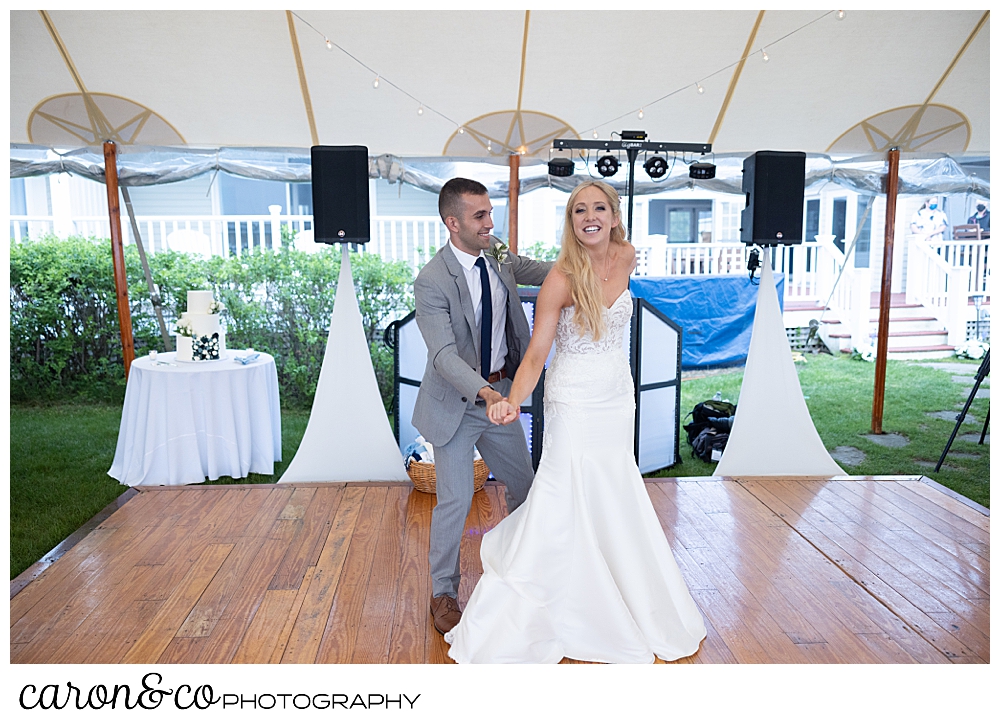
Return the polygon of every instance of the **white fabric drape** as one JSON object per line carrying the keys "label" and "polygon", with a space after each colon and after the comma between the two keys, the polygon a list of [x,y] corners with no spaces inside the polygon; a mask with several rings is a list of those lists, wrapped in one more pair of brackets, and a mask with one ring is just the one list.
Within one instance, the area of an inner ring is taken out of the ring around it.
{"label": "white fabric drape", "polygon": [[815,428],[802,393],[777,298],[770,262],[769,250],[764,248],[757,303],[751,340],[733,427],[721,460],[715,470],[715,475],[728,477],[780,475],[799,476],[833,476],[846,474],[829,455]]}
{"label": "white fabric drape", "polygon": [[344,246],[337,291],[326,348],[310,416],[301,444],[279,483],[314,482],[408,481],[401,454],[395,440],[383,405],[372,365],[352,278],[349,252]]}

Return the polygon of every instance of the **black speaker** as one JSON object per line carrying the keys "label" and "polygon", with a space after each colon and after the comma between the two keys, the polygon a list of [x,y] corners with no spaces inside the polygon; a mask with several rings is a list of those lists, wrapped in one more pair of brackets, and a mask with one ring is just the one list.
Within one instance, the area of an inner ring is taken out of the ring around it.
{"label": "black speaker", "polygon": [[312,146],[311,151],[311,180],[315,241],[328,244],[341,243],[363,244],[370,240],[370,219],[368,169],[368,148],[363,146]]}
{"label": "black speaker", "polygon": [[803,239],[803,212],[806,154],[801,152],[759,151],[744,160],[742,189],[746,196],[746,207],[741,213],[740,239],[743,243],[765,246],[801,244]]}

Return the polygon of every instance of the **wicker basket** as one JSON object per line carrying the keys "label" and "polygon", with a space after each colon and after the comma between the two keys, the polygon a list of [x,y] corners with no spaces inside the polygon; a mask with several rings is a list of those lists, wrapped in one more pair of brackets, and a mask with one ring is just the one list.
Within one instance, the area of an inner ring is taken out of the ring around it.
{"label": "wicker basket", "polygon": [[[434,464],[418,461],[412,461],[407,471],[409,476],[418,491],[435,495],[436,489],[436,476]],[[481,458],[474,461],[474,493],[482,490],[489,474],[489,470],[485,462]]]}

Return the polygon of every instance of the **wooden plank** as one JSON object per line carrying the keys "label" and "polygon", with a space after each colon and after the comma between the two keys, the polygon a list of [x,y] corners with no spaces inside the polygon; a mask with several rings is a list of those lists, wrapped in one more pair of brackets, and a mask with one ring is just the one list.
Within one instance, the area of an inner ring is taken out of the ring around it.
{"label": "wooden plank", "polygon": [[92,649],[82,662],[86,664],[106,664],[119,663],[120,659],[134,644],[145,629],[155,616],[164,602],[160,601],[137,600],[132,602],[123,614],[120,620],[120,626],[109,632],[107,636],[96,645]]}
{"label": "wooden plank", "polygon": [[[328,488],[298,488],[295,495],[301,490],[303,494],[311,491],[315,493],[304,512],[299,531],[269,585],[269,589],[297,589],[301,584],[306,570],[316,565],[323,544],[326,540],[332,527],[334,518],[345,489],[341,486]],[[296,499],[295,505],[303,504]]]}
{"label": "wooden plank", "polygon": [[[758,641],[787,657],[786,661],[794,661],[806,650],[794,647],[794,640],[813,641],[825,640],[774,585],[774,577],[789,575],[769,566],[766,559],[760,559],[760,550],[749,546],[750,540],[741,537],[737,542],[722,530],[735,524],[734,516],[703,496],[698,483],[686,481],[679,485],[680,495],[689,500],[688,508],[691,512],[681,511],[681,515],[694,520],[700,534],[712,548],[692,550],[692,557],[706,561],[710,565],[705,569],[717,589],[735,605],[753,614],[754,634]],[[693,506],[702,506],[702,514],[707,509],[720,511],[713,514],[697,515]]]}
{"label": "wooden plank", "polygon": [[201,637],[183,637],[179,638],[175,637],[171,639],[156,663],[169,664],[191,664],[196,661],[207,640]]}
{"label": "wooden plank", "polygon": [[953,515],[979,528],[984,532],[988,534],[990,530],[990,518],[986,516],[967,505],[950,497],[921,481],[907,478],[899,478],[892,481],[894,487],[898,486],[927,499],[936,507],[947,511]]}
{"label": "wooden plank", "polygon": [[285,651],[299,613],[305,600],[311,583],[316,571],[316,567],[310,567],[306,572],[303,578],[303,582],[295,594],[295,598],[273,648],[270,658],[267,663],[276,664],[280,663]]}
{"label": "wooden plank", "polygon": [[[756,495],[779,515],[794,523],[795,529],[832,560],[855,584],[859,585],[890,611],[948,658],[974,653],[941,627],[907,597],[916,597],[914,591],[926,596],[907,579],[902,577],[866,548],[847,536],[834,525],[820,516],[815,524],[806,521],[802,516],[802,501],[781,486],[769,485],[767,489],[759,488]],[[906,650],[918,660],[923,652],[910,647]],[[890,578],[891,582],[884,581],[880,575]],[[893,587],[893,583],[902,588],[902,592]],[[897,642],[904,643],[897,637]]]}
{"label": "wooden plank", "polygon": [[314,663],[333,603],[349,548],[353,543],[352,538],[367,488],[355,487],[346,490],[329,535],[322,551],[304,600],[282,654],[281,663]]}
{"label": "wooden plank", "polygon": [[[47,600],[43,600],[26,615],[11,626],[11,642],[27,642],[37,638],[44,641],[44,649],[40,649],[31,654],[33,662],[35,656],[43,657],[39,662],[54,651],[106,597],[118,587],[132,568],[158,541],[164,530],[159,528],[146,528],[114,552],[103,550],[95,552],[94,557],[98,562],[97,568],[66,581],[67,586],[49,591]],[[81,570],[88,570],[85,562]]]}
{"label": "wooden plank", "polygon": [[434,497],[414,490],[407,497],[406,519],[402,549],[400,583],[395,604],[395,614],[390,638],[389,663],[425,663],[425,646],[429,616],[430,584],[428,559],[430,520]]}
{"label": "wooden plank", "polygon": [[[910,502],[917,509],[923,511],[929,523],[937,527],[942,523],[961,530],[971,537],[983,543],[989,543],[989,518],[946,496],[938,494],[932,499],[913,489],[914,482],[906,484],[902,481],[886,481],[881,490],[886,496],[893,495]],[[930,496],[932,489],[922,486]]]}
{"label": "wooden plank", "polygon": [[988,663],[990,659],[990,641],[989,628],[984,632],[979,628],[971,624],[962,617],[951,612],[943,613],[928,613],[928,616],[946,630],[950,632],[953,637],[964,644],[977,656]]}
{"label": "wooden plank", "polygon": [[[123,626],[122,618],[132,608],[138,593],[158,571],[155,567],[137,566],[130,569],[122,584],[112,591],[102,600],[101,604],[94,608],[70,634],[61,640],[61,644],[45,657],[45,663],[82,663],[89,657],[93,650],[113,632],[120,631]],[[53,646],[60,639],[50,638],[48,643]]]}
{"label": "wooden plank", "polygon": [[350,548],[316,658],[316,663],[349,663],[352,658],[365,599],[371,575],[381,525],[385,512],[388,489],[384,488],[369,488],[351,542]]}
{"label": "wooden plank", "polygon": [[258,515],[262,502],[270,496],[277,494],[287,499],[293,491],[284,492],[266,489],[256,489],[236,488],[228,498],[228,503],[225,509],[225,516],[217,521],[215,528],[215,536],[212,543],[236,543],[250,525],[252,520]]}
{"label": "wooden plank", "polygon": [[[700,589],[690,592],[706,620],[706,626],[710,625],[719,634],[721,642],[737,663],[786,663],[782,657],[782,652],[770,652],[750,631],[743,623],[742,616],[719,590]],[[805,663],[805,657],[796,654],[795,663]]]}
{"label": "wooden plank", "polygon": [[357,635],[351,659],[352,663],[388,663],[390,640],[400,579],[400,557],[405,529],[406,503],[409,492],[406,488],[397,487],[388,489],[382,522],[358,628]]}
{"label": "wooden plank", "polygon": [[[807,661],[765,608],[747,588],[733,569],[743,565],[740,560],[729,560],[706,541],[714,537],[710,528],[712,524],[686,492],[683,483],[678,486],[678,495],[675,501],[679,520],[683,518],[701,537],[688,543],[689,532],[684,524],[677,528],[678,539],[709,578],[717,595],[711,595],[712,591],[691,591],[696,601],[711,600],[718,612],[712,622],[736,658],[749,654],[747,661],[793,663]],[[744,639],[729,639],[738,632],[741,637],[752,638],[757,646],[749,647]]]}
{"label": "wooden plank", "polygon": [[257,551],[249,565],[239,576],[240,584],[225,604],[205,645],[198,654],[197,663],[230,663],[267,590],[268,584],[285,554],[296,530],[298,521],[278,517],[275,521],[270,532]]}
{"label": "wooden plank", "polygon": [[[874,624],[879,632],[888,635],[915,659],[923,663],[943,663],[948,660],[940,651],[918,634],[897,615],[850,577],[850,573],[842,568],[837,568],[841,575],[826,583],[820,590],[826,595],[829,587],[836,589],[840,594],[834,598],[850,601],[850,607],[845,609],[859,611],[866,620]],[[741,481],[743,485],[780,517],[784,503],[775,497],[773,492],[765,485],[758,482]],[[856,634],[864,635],[863,626],[847,624],[848,628]],[[810,541],[810,545],[815,545],[817,541]]]}
{"label": "wooden plank", "polygon": [[209,545],[198,561],[181,583],[177,592],[167,600],[148,627],[122,659],[122,663],[154,663],[168,646],[175,633],[190,611],[225,561],[232,549],[232,544]]}
{"label": "wooden plank", "polygon": [[851,485],[844,481],[836,481],[828,487],[847,500],[854,502],[857,507],[868,506],[864,509],[874,515],[888,528],[887,519],[891,517],[903,525],[897,531],[900,535],[912,533],[920,536],[946,551],[964,565],[972,567],[981,573],[989,573],[989,559],[978,553],[985,547],[961,531],[953,528],[946,534],[931,526],[923,519],[900,507],[870,488],[878,483],[871,481],[850,481]]}
{"label": "wooden plank", "polygon": [[248,627],[232,659],[232,663],[239,664],[268,663],[277,643],[284,624],[289,618],[290,612],[298,594],[297,590],[267,590]]}
{"label": "wooden plank", "polygon": [[967,597],[981,595],[982,591],[940,565],[893,532],[880,527],[873,520],[862,518],[848,506],[836,508],[837,495],[821,498],[817,495],[812,504],[814,510],[829,517],[832,509],[844,518],[838,525],[842,531],[856,540],[863,542],[875,555],[888,563],[903,576],[936,600],[923,610],[927,613],[953,611],[979,630],[989,632],[989,617]]}
{"label": "wooden plank", "polygon": [[[240,523],[228,526],[224,534],[215,534],[214,541],[224,540],[232,543],[233,549],[216,578],[208,586],[176,634],[179,637],[202,637],[210,635],[232,598],[245,588],[249,569],[261,563],[258,559],[262,547],[273,529],[275,521],[285,507],[290,496],[290,491],[261,490],[248,492],[233,508],[232,515]],[[264,563],[271,564],[273,555],[283,556],[288,542],[280,538],[271,540]],[[280,548],[280,553],[275,554],[276,546]],[[272,565],[276,568],[279,558]],[[251,508],[248,499],[254,503]]]}
{"label": "wooden plank", "polygon": [[472,503],[466,519],[460,546],[460,579],[457,594],[457,598],[460,608],[464,609],[483,571],[480,553],[483,526],[480,520],[479,511],[482,502],[489,499],[484,489],[474,494]]}

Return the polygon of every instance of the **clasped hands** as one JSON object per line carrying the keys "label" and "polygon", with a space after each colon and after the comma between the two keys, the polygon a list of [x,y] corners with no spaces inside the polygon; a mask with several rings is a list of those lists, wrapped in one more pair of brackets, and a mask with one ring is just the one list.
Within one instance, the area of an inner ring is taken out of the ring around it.
{"label": "clasped hands", "polygon": [[512,422],[518,418],[520,413],[520,407],[512,405],[507,398],[502,398],[501,400],[489,406],[488,413],[488,417],[492,423],[499,425],[506,425]]}
{"label": "clasped hands", "polygon": [[507,398],[503,397],[491,387],[486,386],[479,391],[478,396],[483,399],[487,407],[487,415],[489,420],[493,423],[499,425],[506,425],[517,419],[520,413],[520,407],[512,405]]}

